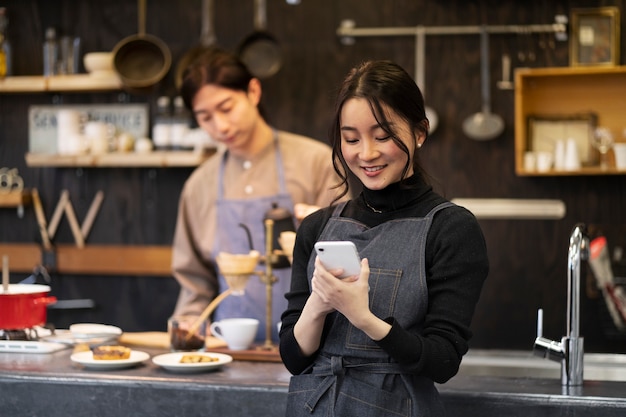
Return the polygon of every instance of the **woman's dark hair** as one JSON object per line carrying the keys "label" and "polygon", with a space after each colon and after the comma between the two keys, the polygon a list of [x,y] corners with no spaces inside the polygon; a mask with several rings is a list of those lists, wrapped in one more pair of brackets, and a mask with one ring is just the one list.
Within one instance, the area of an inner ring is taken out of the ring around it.
{"label": "woman's dark hair", "polygon": [[425,178],[426,174],[420,164],[416,152],[411,160],[407,146],[402,142],[387,119],[383,105],[395,113],[408,123],[414,138],[416,130],[428,135],[429,124],[426,116],[423,95],[413,79],[402,67],[390,61],[367,61],[353,68],[344,79],[336,101],[335,110],[329,133],[333,156],[333,165],[341,180],[338,187],[344,187],[339,198],[347,194],[349,190],[348,174],[349,170],[341,150],[341,113],[343,106],[349,99],[360,98],[368,101],[373,114],[379,125],[392,139],[397,146],[407,154],[408,159],[402,177],[404,178],[412,165],[413,170],[416,174],[420,174]]}
{"label": "woman's dark hair", "polygon": [[[208,84],[213,84],[226,88],[239,91],[247,92],[249,83],[253,76],[245,65],[236,54],[230,52],[216,46],[208,47],[197,57],[196,57],[184,71],[180,91],[181,96],[187,108],[192,110],[192,103],[195,96],[202,87]],[[260,105],[258,106],[262,117],[264,117],[264,113]]]}

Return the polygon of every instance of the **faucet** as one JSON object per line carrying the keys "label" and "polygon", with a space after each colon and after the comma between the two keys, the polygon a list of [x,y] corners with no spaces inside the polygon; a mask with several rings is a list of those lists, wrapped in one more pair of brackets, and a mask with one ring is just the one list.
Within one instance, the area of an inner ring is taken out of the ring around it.
{"label": "faucet", "polygon": [[579,332],[580,324],[580,287],[581,261],[589,258],[589,239],[585,232],[585,224],[579,223],[574,226],[569,240],[568,261],[567,318],[567,334],[558,342],[542,337],[542,309],[538,312],[537,335],[533,348],[533,354],[561,363],[561,381],[563,386],[577,386],[583,384],[583,373],[584,341]]}

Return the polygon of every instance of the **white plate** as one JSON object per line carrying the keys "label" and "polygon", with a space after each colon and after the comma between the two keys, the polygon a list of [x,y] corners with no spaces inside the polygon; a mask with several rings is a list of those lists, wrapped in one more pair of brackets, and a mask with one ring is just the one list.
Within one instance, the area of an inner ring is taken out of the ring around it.
{"label": "white plate", "polygon": [[73,353],[70,358],[73,362],[78,363],[88,368],[97,369],[118,369],[130,367],[138,364],[150,358],[149,354],[145,352],[132,350],[129,358],[120,360],[97,360],[93,359],[93,351],[88,351]]}
{"label": "white plate", "polygon": [[210,370],[215,370],[228,363],[232,362],[233,358],[229,355],[225,354],[210,352],[193,352],[193,354],[199,354],[219,359],[217,361],[196,363],[181,363],[180,360],[185,354],[189,354],[192,352],[174,352],[156,356],[151,359],[153,363],[169,371],[185,373],[198,372]]}
{"label": "white plate", "polygon": [[119,327],[108,325],[92,323],[79,323],[70,325],[69,329],[73,337],[78,338],[91,338],[113,336],[118,336],[122,334],[122,331]]}

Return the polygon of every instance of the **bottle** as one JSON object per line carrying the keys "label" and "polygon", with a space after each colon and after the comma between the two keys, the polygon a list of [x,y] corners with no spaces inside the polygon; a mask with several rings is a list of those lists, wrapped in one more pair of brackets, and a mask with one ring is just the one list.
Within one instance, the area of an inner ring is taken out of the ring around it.
{"label": "bottle", "polygon": [[0,7],[0,80],[7,76],[12,76],[12,59],[11,46],[9,40],[7,36],[7,32],[8,20],[5,7]]}
{"label": "bottle", "polygon": [[174,98],[174,108],[172,120],[171,134],[172,148],[178,150],[188,150],[193,148],[193,143],[188,143],[188,134],[190,130],[191,122],[191,116],[184,104],[182,97],[178,96]]}
{"label": "bottle", "polygon": [[51,76],[57,74],[57,67],[59,51],[58,43],[55,28],[49,27],[46,31],[45,37],[45,41],[43,47],[43,76]]}
{"label": "bottle", "polygon": [[156,106],[156,112],[152,129],[152,138],[154,145],[157,150],[168,150],[171,146],[171,127],[170,98],[166,96],[162,96],[157,99]]}

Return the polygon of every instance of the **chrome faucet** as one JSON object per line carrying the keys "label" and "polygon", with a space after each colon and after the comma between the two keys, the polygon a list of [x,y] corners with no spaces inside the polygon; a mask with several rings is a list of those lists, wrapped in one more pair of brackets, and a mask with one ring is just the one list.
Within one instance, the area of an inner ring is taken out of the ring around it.
{"label": "chrome faucet", "polygon": [[577,386],[583,383],[584,348],[583,339],[580,335],[580,287],[581,261],[589,258],[589,239],[585,232],[585,224],[579,223],[574,226],[571,234],[569,243],[568,256],[567,323],[567,334],[558,342],[542,337],[542,310],[539,309],[537,331],[537,337],[534,343],[533,350],[534,354],[554,361],[561,362],[561,381],[563,386]]}

